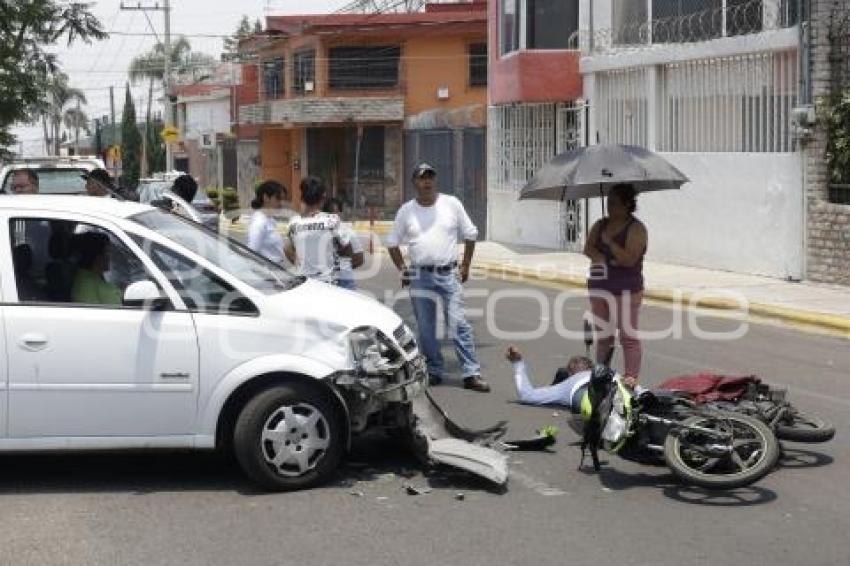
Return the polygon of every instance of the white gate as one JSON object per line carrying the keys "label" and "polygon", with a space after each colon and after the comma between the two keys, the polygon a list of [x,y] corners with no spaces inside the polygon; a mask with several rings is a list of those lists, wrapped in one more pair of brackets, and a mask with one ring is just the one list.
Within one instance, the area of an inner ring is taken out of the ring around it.
{"label": "white gate", "polygon": [[[583,146],[585,142],[585,122],[586,106],[567,103],[552,104],[523,104],[490,107],[488,114],[489,125],[488,130],[488,183],[490,190],[517,194],[539,169],[557,154]],[[563,250],[580,252],[583,247],[584,219],[583,201],[568,201],[558,205],[556,216],[551,219],[558,225],[558,247]]]}

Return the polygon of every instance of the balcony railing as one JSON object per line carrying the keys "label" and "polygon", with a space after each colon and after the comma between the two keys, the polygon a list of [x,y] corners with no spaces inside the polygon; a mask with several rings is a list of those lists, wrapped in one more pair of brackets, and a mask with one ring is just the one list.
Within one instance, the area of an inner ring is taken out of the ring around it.
{"label": "balcony railing", "polygon": [[265,102],[255,104],[239,106],[239,123],[242,125],[256,125],[269,123],[270,115],[270,110],[269,103]]}

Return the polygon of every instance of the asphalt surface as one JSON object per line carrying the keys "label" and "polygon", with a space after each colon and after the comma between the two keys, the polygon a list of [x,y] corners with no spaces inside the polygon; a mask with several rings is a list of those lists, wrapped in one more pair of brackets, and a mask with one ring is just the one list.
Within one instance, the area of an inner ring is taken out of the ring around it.
{"label": "asphalt surface", "polygon": [[[696,338],[687,328],[680,337],[645,342],[642,380],[648,385],[670,376],[707,370],[739,374],[756,373],[774,384],[787,385],[796,405],[833,422],[839,431],[832,442],[819,445],[787,445],[780,467],[753,487],[716,494],[680,485],[664,467],[642,466],[611,457],[600,475],[577,470],[580,454],[561,410],[516,405],[511,375],[502,355],[508,338],[520,347],[532,365],[535,380],[542,384],[569,355],[583,352],[581,341],[564,339],[552,327],[540,336],[510,337],[499,333],[528,333],[562,319],[568,328],[579,329],[584,303],[570,300],[557,314],[551,305],[559,292],[520,283],[489,280],[469,282],[467,289],[486,296],[469,300],[469,309],[483,309],[502,293],[492,310],[494,317],[473,316],[484,374],[494,388],[490,395],[465,391],[455,379],[432,391],[455,419],[473,428],[508,419],[512,435],[523,436],[546,424],[562,428],[552,453],[514,453],[511,457],[512,476],[506,493],[494,492],[484,483],[440,470],[426,474],[388,439],[374,438],[360,443],[332,484],[306,492],[275,494],[257,493],[230,461],[205,453],[1,456],[0,470],[0,564],[375,564],[542,565],[582,564],[733,565],[750,563],[830,566],[847,564],[850,493],[846,486],[850,422],[849,342],[774,326],[752,325],[741,338],[722,342]],[[382,298],[399,290],[397,277],[387,268],[364,285]],[[642,311],[642,326],[651,329],[665,328],[676,315],[666,308],[647,306]],[[696,321],[702,329],[718,333],[735,328],[740,323],[701,314]],[[504,296],[525,288],[540,293],[533,299]],[[408,495],[404,486],[430,487],[428,494]],[[409,303],[402,299],[395,307],[410,319]],[[448,345],[444,351],[455,376],[458,369]]]}

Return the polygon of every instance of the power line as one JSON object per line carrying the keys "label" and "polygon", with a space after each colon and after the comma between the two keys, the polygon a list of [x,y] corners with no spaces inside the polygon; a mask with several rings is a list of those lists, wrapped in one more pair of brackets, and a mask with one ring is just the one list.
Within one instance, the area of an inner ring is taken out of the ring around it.
{"label": "power line", "polygon": [[[194,38],[224,39],[232,37],[232,34],[217,34],[195,33],[173,33],[171,34],[179,37]],[[157,34],[150,32],[134,32],[108,31],[109,35],[132,37],[149,37],[158,38]]]}

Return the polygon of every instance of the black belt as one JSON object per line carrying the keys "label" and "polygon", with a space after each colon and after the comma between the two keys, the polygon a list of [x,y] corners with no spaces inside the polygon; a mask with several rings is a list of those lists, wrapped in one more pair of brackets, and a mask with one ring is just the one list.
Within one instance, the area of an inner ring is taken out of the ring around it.
{"label": "black belt", "polygon": [[414,269],[425,271],[431,273],[445,274],[450,272],[459,266],[457,261],[444,265],[422,265],[414,266]]}

